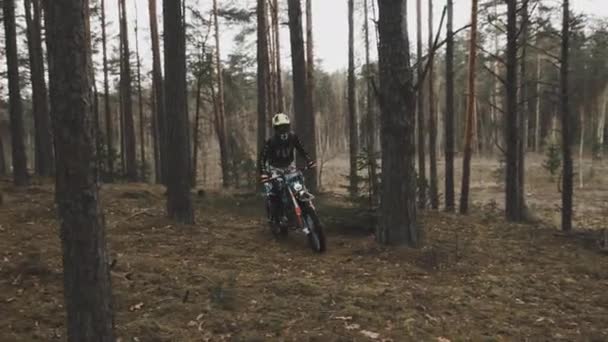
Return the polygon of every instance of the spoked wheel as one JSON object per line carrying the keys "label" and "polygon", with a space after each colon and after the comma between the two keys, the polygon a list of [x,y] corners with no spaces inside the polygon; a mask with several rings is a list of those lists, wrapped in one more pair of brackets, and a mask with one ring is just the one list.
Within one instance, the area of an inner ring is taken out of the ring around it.
{"label": "spoked wheel", "polygon": [[317,214],[314,209],[309,207],[306,211],[304,217],[305,222],[308,227],[309,231],[308,238],[309,244],[312,250],[316,252],[321,253],[325,252],[326,248],[326,240],[324,232]]}

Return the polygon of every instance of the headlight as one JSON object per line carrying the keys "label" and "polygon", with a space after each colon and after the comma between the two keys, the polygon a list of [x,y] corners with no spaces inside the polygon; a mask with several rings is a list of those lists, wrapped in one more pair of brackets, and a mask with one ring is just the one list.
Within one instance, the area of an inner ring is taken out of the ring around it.
{"label": "headlight", "polygon": [[301,183],[297,182],[293,184],[293,187],[296,192],[297,192],[301,191],[303,187]]}

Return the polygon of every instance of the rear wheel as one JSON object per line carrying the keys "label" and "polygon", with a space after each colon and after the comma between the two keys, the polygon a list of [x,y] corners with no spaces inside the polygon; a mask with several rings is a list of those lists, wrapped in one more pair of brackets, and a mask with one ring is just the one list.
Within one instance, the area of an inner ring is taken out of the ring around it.
{"label": "rear wheel", "polygon": [[321,253],[325,252],[326,248],[326,240],[324,232],[317,214],[313,208],[309,207],[306,211],[304,217],[307,226],[309,230],[308,238],[309,244],[312,250],[316,252]]}

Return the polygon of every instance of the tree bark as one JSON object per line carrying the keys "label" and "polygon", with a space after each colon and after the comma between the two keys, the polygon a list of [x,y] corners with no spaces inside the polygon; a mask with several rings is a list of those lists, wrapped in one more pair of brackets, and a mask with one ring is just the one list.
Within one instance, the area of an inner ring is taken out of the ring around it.
{"label": "tree bark", "polygon": [[[194,143],[192,161],[191,182],[193,187],[196,187],[197,183],[198,163],[198,157],[200,140],[199,136],[200,126],[200,117],[201,101],[202,79],[202,72],[199,71],[199,75],[197,75],[196,92],[196,102],[195,117],[195,121],[193,129],[193,139]],[[200,63],[202,64],[204,56],[202,54]]]}
{"label": "tree bark", "polygon": [[3,7],[5,34],[5,48],[8,76],[9,98],[9,112],[12,150],[13,181],[16,186],[24,186],[28,184],[27,162],[25,150],[24,135],[23,112],[22,101],[20,92],[19,79],[17,41],[17,37],[15,19],[15,7],[14,0],[4,0]]}
{"label": "tree bark", "polygon": [[30,66],[30,72],[32,87],[33,111],[35,130],[35,166],[37,174],[41,176],[52,176],[54,167],[53,151],[47,89],[44,72],[44,64],[41,34],[41,9],[40,0],[25,0],[25,14],[27,26],[27,32]]}
{"label": "tree bark", "polygon": [[166,92],[167,108],[171,108],[172,113],[171,119],[167,120],[168,156],[167,162],[169,166],[167,177],[167,211],[169,218],[185,224],[194,224],[194,214],[190,194],[190,155],[188,151],[188,119],[186,109],[186,63],[185,40],[185,30],[182,11],[181,0],[163,0],[164,48],[164,55],[166,82]]}
{"label": "tree bark", "polygon": [[113,134],[113,126],[114,122],[112,117],[112,113],[109,92],[109,86],[107,50],[107,37],[106,28],[105,5],[105,0],[101,0],[101,15],[102,37],[103,64],[104,80],[104,104],[106,132],[107,162],[106,169],[108,180],[112,181],[114,174],[114,158],[115,154]]}
{"label": "tree bark", "polygon": [[161,65],[157,16],[156,0],[149,0],[149,15],[151,36],[151,40],[153,63],[153,86],[155,93],[155,98],[156,118],[158,135],[157,138],[157,144],[159,148],[160,169],[159,171],[160,177],[156,179],[165,185],[169,167],[168,162],[167,123],[165,100],[165,92]]}
{"label": "tree bark", "polygon": [[[269,117],[273,113],[277,113],[278,103],[276,87],[276,61],[274,57],[276,55],[275,48],[275,40],[273,27],[272,16],[271,2],[264,1],[264,12],[265,16],[264,20],[265,24],[266,40],[266,45],[267,47],[266,52],[267,60],[265,73],[267,76],[266,85],[265,83],[266,89],[267,114]],[[267,126],[271,123],[267,118],[265,125],[265,132],[266,134],[269,130]]]}
{"label": "tree bark", "polygon": [[463,161],[463,170],[460,203],[460,214],[468,214],[470,182],[470,174],[472,151],[472,145],[474,126],[474,122],[476,87],[475,83],[477,48],[477,12],[478,4],[477,0],[472,0],[471,15],[471,26],[469,48],[468,92],[467,103],[467,115],[465,129],[465,141]]}
{"label": "tree bark", "polygon": [[258,96],[257,109],[258,113],[257,130],[257,156],[260,156],[262,150],[263,150],[267,135],[268,115],[268,77],[269,51],[268,47],[267,32],[268,27],[267,23],[266,0],[258,0],[257,3],[257,63],[257,86]]}
{"label": "tree bark", "polygon": [[[289,22],[293,77],[293,103],[295,114],[295,120],[296,132],[300,137],[304,146],[308,151],[311,158],[316,159],[316,155],[315,122],[310,105],[308,103],[309,99],[308,92],[306,72],[306,63],[302,27],[302,16],[300,0],[288,0],[288,6]],[[316,191],[316,174],[313,169],[306,173],[307,186],[312,192]],[[302,158],[298,158],[298,164],[301,165],[303,161]]]}
{"label": "tree bark", "polygon": [[[316,159],[316,130],[314,102],[314,97],[315,81],[314,76],[315,72],[314,69],[313,34],[312,11],[312,0],[306,0],[306,84],[307,88],[306,97],[306,110],[307,114],[302,133],[301,138],[303,142],[310,150],[311,158]],[[317,169],[305,171],[307,186],[312,192],[316,192],[318,187],[318,178]],[[298,157],[297,162],[302,168],[304,165],[304,159]]]}
{"label": "tree bark", "polygon": [[569,56],[570,24],[569,0],[563,0],[563,12],[561,52],[560,81],[560,95],[562,130],[561,128],[562,136],[563,169],[562,186],[562,230],[569,232],[572,228],[573,187],[573,165],[571,153],[571,128],[572,120],[569,105]]}
{"label": "tree bark", "polygon": [[[429,119],[428,123],[429,135],[429,146],[430,180],[430,200],[432,209],[439,209],[437,165],[437,130],[435,100],[435,87],[434,64],[434,53],[430,53],[428,76],[429,92],[428,96],[429,100]],[[434,43],[433,22],[433,1],[429,0],[428,7],[429,16],[428,20],[429,40],[429,46],[432,47]]]}
{"label": "tree bark", "polygon": [[152,87],[150,95],[151,112],[152,134],[152,141],[154,157],[154,161],[155,183],[158,184],[162,183],[161,165],[160,148],[160,143],[159,120],[157,111],[156,88],[153,80],[151,87]]}
{"label": "tree bark", "polygon": [[447,26],[446,59],[446,93],[445,124],[445,149],[444,153],[445,157],[445,205],[447,211],[453,211],[455,206],[454,185],[454,96],[454,48],[453,25],[453,0],[447,0]]}
{"label": "tree bark", "polygon": [[135,130],[133,116],[132,91],[130,56],[129,42],[128,37],[127,15],[125,3],[125,0],[120,0],[119,6],[121,7],[120,27],[122,46],[122,58],[121,79],[123,99],[124,131],[124,136],[126,168],[126,176],[129,181],[137,181],[136,153]]}
{"label": "tree bark", "polygon": [[510,221],[521,221],[522,215],[519,204],[519,189],[518,165],[519,143],[520,134],[519,129],[518,101],[517,60],[517,2],[514,0],[507,1],[507,49],[506,54],[507,62],[506,107],[505,133],[507,146],[506,149],[506,186],[505,190],[506,198],[505,204],[506,208],[506,218]]}
{"label": "tree bark", "polygon": [[65,308],[67,312],[67,341],[114,341],[111,284],[106,247],[103,215],[98,192],[96,160],[91,106],[92,86],[90,73],[91,63],[87,29],[88,1],[84,0],[47,1],[47,26],[50,30],[49,34],[50,80],[50,96],[56,151],[56,194],[63,254]]}
{"label": "tree bark", "polygon": [[599,119],[596,136],[596,140],[598,145],[598,149],[597,153],[599,158],[603,158],[604,142],[604,135],[606,124],[606,117],[608,105],[608,86],[606,86],[603,93],[602,99],[600,100],[602,104],[600,107]]}
{"label": "tree bark", "polygon": [[370,198],[370,203],[371,207],[375,207],[378,203],[378,190],[379,186],[377,180],[376,147],[376,120],[374,114],[373,102],[372,75],[370,59],[369,25],[368,4],[367,0],[364,0],[364,23],[365,45],[366,77],[366,83],[367,127],[367,143],[369,168]]}
{"label": "tree bark", "polygon": [[216,52],[215,56],[216,60],[217,86],[217,96],[216,129],[219,142],[223,187],[226,188],[230,186],[230,180],[228,146],[228,139],[225,126],[225,117],[226,119],[225,109],[223,75],[220,57],[221,52],[220,47],[218,16],[217,0],[213,0],[213,6],[215,34]]}
{"label": "tree bark", "polygon": [[423,65],[422,38],[422,17],[421,0],[417,0],[416,5],[417,47],[417,80],[419,84],[417,99],[417,130],[418,164],[418,189],[419,199],[418,204],[420,209],[425,209],[427,200],[426,198],[427,188],[426,172],[425,149],[425,131],[424,127],[425,115],[425,106],[424,88],[422,85],[424,84]]}
{"label": "tree bark", "polygon": [[348,94],[349,142],[350,170],[349,179],[350,183],[349,190],[351,196],[354,197],[358,196],[358,167],[357,163],[358,153],[358,131],[356,105],[355,73],[354,54],[354,0],[348,0],[348,45]]}
{"label": "tree bark", "polygon": [[135,27],[136,47],[137,69],[137,82],[139,118],[139,133],[140,147],[140,178],[142,181],[146,181],[146,164],[145,141],[145,127],[143,105],[143,101],[141,79],[141,63],[139,49],[139,38],[138,33],[139,29],[138,24],[138,19],[137,2],[134,2],[136,11],[135,18]]}
{"label": "tree bark", "polygon": [[416,98],[413,89],[412,72],[410,64],[409,41],[407,29],[407,2],[403,0],[379,0],[379,54],[381,123],[382,161],[382,193],[380,219],[376,237],[379,242],[385,244],[398,244],[407,243],[413,246],[419,245],[421,234],[416,218],[416,177],[414,161],[415,157],[414,123]]}
{"label": "tree bark", "polygon": [[520,83],[519,92],[520,90],[519,102],[521,106],[518,123],[519,131],[517,163],[518,188],[517,195],[517,209],[520,213],[520,219],[523,219],[525,206],[525,156],[528,146],[528,96],[527,69],[527,49],[529,30],[528,2],[524,1],[520,9],[521,14],[520,43],[521,52],[520,61]]}
{"label": "tree bark", "polygon": [[537,53],[537,63],[536,67],[537,71],[536,78],[537,82],[536,85],[536,98],[535,119],[535,123],[534,144],[535,142],[534,151],[539,154],[541,144],[540,139],[541,123],[540,125],[541,94],[541,53]]}
{"label": "tree bark", "polygon": [[582,188],[584,187],[584,149],[585,127],[585,110],[584,105],[581,105],[579,112],[580,120],[580,132],[579,155],[579,187]]}
{"label": "tree bark", "polygon": [[0,136],[0,175],[4,176],[6,173],[7,168],[5,156],[4,146],[2,138],[2,136]]}
{"label": "tree bark", "polygon": [[278,18],[279,8],[279,4],[278,0],[273,0],[273,9],[272,13],[273,19],[273,25],[275,44],[275,57],[274,55],[276,66],[276,86],[277,108],[277,112],[284,112],[284,99],[282,83],[282,70],[281,65],[280,42],[279,17]]}

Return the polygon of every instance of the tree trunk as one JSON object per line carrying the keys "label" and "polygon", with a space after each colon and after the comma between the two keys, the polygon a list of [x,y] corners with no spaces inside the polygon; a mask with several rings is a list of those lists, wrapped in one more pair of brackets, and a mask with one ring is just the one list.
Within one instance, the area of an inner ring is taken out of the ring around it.
{"label": "tree trunk", "polygon": [[7,170],[6,163],[4,148],[3,139],[2,141],[2,137],[0,134],[0,175],[2,176],[6,175]]}
{"label": "tree trunk", "polygon": [[454,185],[454,96],[454,48],[453,25],[453,0],[447,0],[447,27],[446,62],[446,102],[444,126],[445,130],[445,149],[444,153],[445,157],[445,205],[447,211],[453,211],[455,206]]}
{"label": "tree trunk", "polygon": [[27,166],[27,162],[25,150],[24,135],[23,112],[19,81],[17,38],[15,19],[15,9],[14,0],[5,0],[3,3],[3,8],[5,32],[5,49],[7,65],[9,96],[9,111],[12,153],[13,181],[16,186],[26,186],[28,181]]}
{"label": "tree trunk", "polygon": [[562,180],[562,230],[569,232],[572,228],[573,187],[573,165],[571,153],[571,135],[570,131],[572,122],[569,105],[569,49],[570,25],[569,0],[563,0],[563,12],[561,52],[560,81],[561,114],[562,128],[563,175]]}
{"label": "tree trunk", "polygon": [[537,81],[536,86],[536,98],[535,119],[535,123],[534,144],[535,142],[534,150],[536,153],[540,153],[540,148],[541,144],[540,139],[541,126],[540,121],[541,115],[540,117],[541,101],[541,53],[537,53],[537,63],[536,67],[537,71],[536,78]]}
{"label": "tree trunk", "polygon": [[460,214],[468,214],[470,182],[470,174],[472,151],[472,145],[474,126],[474,122],[476,87],[475,82],[477,49],[476,45],[477,41],[477,12],[478,4],[477,0],[472,0],[471,19],[471,26],[469,48],[468,93],[467,102],[467,115],[465,129],[465,141],[463,161],[463,168],[461,193],[460,202]]}
{"label": "tree trunk", "polygon": [[[303,130],[296,127],[302,134],[300,136],[304,144],[310,151],[311,158],[316,159],[316,125],[315,120],[314,97],[313,99],[315,85],[314,74],[313,34],[312,13],[312,0],[306,0],[306,76],[306,84],[307,88],[306,95],[306,114]],[[312,192],[316,192],[318,187],[318,182],[317,169],[305,171],[307,186]],[[304,159],[298,157],[297,162],[302,168],[304,165]]]}
{"label": "tree trunk", "polygon": [[421,0],[417,0],[416,5],[417,43],[417,79],[419,85],[417,97],[417,120],[418,172],[419,209],[424,209],[426,205],[427,182],[426,177],[425,146],[425,131],[424,127],[425,113],[424,103],[425,105],[424,90],[423,62],[422,43],[422,17]]}
{"label": "tree trunk", "polygon": [[604,90],[603,95],[601,100],[602,104],[600,107],[599,119],[596,136],[596,139],[598,147],[597,155],[599,158],[603,158],[604,140],[604,133],[606,125],[606,119],[608,100],[608,86],[606,86]]}
{"label": "tree trunk", "polygon": [[183,0],[163,0],[164,48],[164,57],[165,65],[167,106],[172,112],[171,119],[167,120],[168,156],[167,162],[169,166],[167,177],[167,212],[169,217],[184,224],[194,224],[194,216],[190,193],[190,175],[188,145],[188,121],[186,109],[186,67],[185,32],[181,2]]}
{"label": "tree trunk", "polygon": [[506,200],[505,202],[507,219],[511,221],[520,221],[522,218],[522,213],[519,206],[519,189],[518,164],[519,140],[520,136],[519,131],[518,98],[517,65],[517,4],[515,0],[511,0],[507,2],[507,57],[506,102],[507,106],[506,111],[506,141],[507,145],[506,150]]}
{"label": "tree trunk", "polygon": [[127,16],[125,0],[120,0],[119,6],[121,7],[120,27],[122,46],[122,58],[121,79],[123,99],[124,135],[126,170],[126,176],[129,181],[137,181],[136,154],[135,130],[133,116],[132,89],[130,55],[128,36]]}
{"label": "tree trunk", "polygon": [[[503,102],[503,96],[500,96],[504,89],[501,89],[502,84],[496,77],[492,77],[493,87],[493,104],[492,108],[494,113],[493,118],[493,123],[494,127],[493,132],[493,145],[499,145],[499,143],[504,134],[501,134],[501,121],[504,117]],[[493,71],[495,75],[499,75],[501,71],[500,68],[500,61],[495,58],[493,65]],[[499,36],[502,32],[498,33],[498,29],[494,36],[494,51],[499,51]],[[499,11],[499,3],[503,0],[494,0],[494,11],[493,15],[498,19]]]}
{"label": "tree trunk", "polygon": [[[434,65],[434,53],[430,53],[429,56],[430,59],[429,64],[428,76],[429,92],[428,96],[429,100],[429,119],[428,123],[429,135],[429,146],[430,180],[430,200],[432,209],[439,209],[437,165],[437,130],[435,100],[435,88]],[[428,19],[429,41],[429,47],[432,47],[434,43],[433,22],[433,1],[429,0],[428,7],[429,18]]]}
{"label": "tree trunk", "polygon": [[[309,104],[310,98],[307,93],[308,92],[306,72],[306,63],[302,27],[302,17],[300,0],[288,0],[288,6],[289,22],[293,77],[293,103],[295,114],[295,121],[296,131],[302,141],[303,145],[308,151],[311,158],[316,159],[315,121]],[[312,191],[316,191],[316,174],[313,169],[309,171],[306,176],[308,188]],[[302,158],[298,158],[298,163],[302,164]]]}
{"label": "tree trunk", "polygon": [[101,15],[102,37],[103,64],[104,80],[104,106],[105,114],[106,136],[106,145],[107,149],[106,152],[107,156],[106,167],[107,176],[110,181],[113,179],[114,169],[114,159],[115,153],[113,135],[113,126],[114,122],[112,116],[109,92],[109,86],[107,50],[106,20],[105,13],[105,0],[101,0]]}
{"label": "tree trunk", "polygon": [[[195,121],[193,131],[193,139],[194,143],[192,159],[191,183],[194,188],[197,184],[198,162],[198,157],[200,140],[199,136],[200,126],[200,114],[201,104],[202,72],[199,71],[199,75],[197,75],[196,94],[196,98]],[[204,56],[202,53],[201,58],[201,64],[202,64]]]}
{"label": "tree trunk", "polygon": [[[102,156],[103,151],[103,147],[101,125],[101,119],[99,107],[99,94],[95,82],[94,71],[92,67],[91,72],[91,82],[93,85],[93,99],[92,108],[95,122],[94,129],[94,137],[96,148],[96,166],[98,171],[101,172],[103,163]],[[91,41],[90,37],[86,39]],[[91,67],[93,64],[91,61]]]}
{"label": "tree trunk", "polygon": [[143,101],[141,81],[141,63],[139,51],[138,20],[137,2],[134,2],[136,11],[135,18],[135,27],[136,47],[137,69],[138,104],[139,114],[139,120],[140,128],[139,126],[140,152],[140,178],[142,181],[146,181],[146,166],[145,143],[145,128],[143,105]]}
{"label": "tree trunk", "polygon": [[370,59],[369,27],[368,4],[367,0],[364,0],[364,23],[365,45],[366,77],[366,85],[367,125],[367,147],[369,167],[370,201],[371,207],[375,207],[378,203],[378,189],[376,155],[376,121],[374,115],[372,85],[372,75]]}
{"label": "tree trunk", "polygon": [[521,26],[519,35],[521,40],[520,46],[521,50],[520,63],[520,91],[519,102],[521,106],[518,123],[519,131],[517,165],[518,181],[517,185],[518,189],[517,194],[517,209],[520,213],[520,220],[524,218],[525,200],[525,156],[528,146],[528,100],[527,67],[527,49],[529,30],[528,2],[524,2],[520,8],[521,14]]}
{"label": "tree trunk", "polygon": [[214,25],[215,27],[216,59],[217,87],[217,102],[216,125],[217,135],[219,140],[223,187],[226,188],[230,186],[228,143],[227,135],[225,125],[225,117],[226,119],[225,109],[223,75],[220,57],[221,52],[220,47],[218,16],[217,0],[213,0]]}
{"label": "tree trunk", "polygon": [[106,247],[103,216],[98,191],[95,148],[93,135],[91,103],[90,55],[87,28],[88,1],[83,0],[47,1],[47,26],[50,30],[49,35],[50,79],[55,80],[51,83],[50,94],[56,151],[56,200],[58,209],[63,255],[64,293],[67,315],[67,341],[114,341],[111,284]]}
{"label": "tree trunk", "polygon": [[161,177],[156,180],[159,181],[165,185],[169,167],[168,163],[167,132],[167,121],[165,101],[165,92],[161,65],[158,26],[157,19],[156,0],[149,0],[149,15],[151,36],[151,40],[153,63],[153,87],[155,91],[156,116],[158,136],[157,144],[159,148],[160,169],[159,173]]}
{"label": "tree trunk", "polygon": [[[266,36],[265,38],[267,47],[266,52],[267,60],[265,73],[267,77],[265,87],[266,87],[267,117],[273,113],[277,113],[278,103],[276,88],[276,61],[274,57],[276,55],[275,48],[275,42],[272,18],[272,8],[271,10],[272,4],[268,1],[264,1],[264,21]],[[269,131],[267,127],[271,122],[267,118],[264,128],[266,134]]]}
{"label": "tree trunk", "polygon": [[258,96],[257,109],[258,113],[257,132],[257,156],[260,156],[262,150],[263,150],[267,135],[268,115],[268,75],[269,53],[267,37],[267,31],[268,27],[267,23],[266,0],[258,0],[257,3],[257,64],[257,86]]}
{"label": "tree trunk", "polygon": [[348,43],[348,93],[349,133],[350,171],[349,178],[350,182],[349,191],[351,196],[354,197],[358,196],[358,167],[357,163],[358,151],[358,130],[357,123],[356,100],[355,77],[354,50],[354,0],[348,0],[348,30],[349,34]]}
{"label": "tree trunk", "polygon": [[277,108],[277,112],[284,112],[284,98],[282,84],[282,74],[280,48],[280,40],[279,19],[278,15],[279,9],[278,10],[279,4],[278,0],[273,0],[273,9],[272,13],[273,19],[273,25],[275,44],[275,57],[274,55],[276,66],[276,86]]}
{"label": "tree trunk", "polygon": [[382,193],[380,219],[376,237],[381,244],[395,244],[408,243],[414,247],[420,244],[421,232],[416,220],[416,178],[414,161],[415,157],[414,123],[415,113],[413,109],[416,101],[412,81],[412,71],[410,66],[409,41],[407,30],[407,2],[403,0],[379,0],[379,21],[378,26],[380,39],[379,50],[380,86],[381,127],[382,157]]}
{"label": "tree trunk", "polygon": [[118,94],[119,112],[119,139],[120,153],[121,169],[120,174],[123,178],[126,174],[126,168],[125,125],[125,104],[124,97],[125,99],[123,78],[124,72],[124,52],[122,34],[122,8],[119,0],[118,5],[119,27],[119,56],[120,74]]}
{"label": "tree trunk", "polygon": [[579,187],[582,188],[584,187],[584,149],[585,127],[585,109],[583,104],[579,110],[580,122],[580,133],[579,156]]}
{"label": "tree trunk", "polygon": [[41,176],[52,176],[54,167],[53,156],[53,146],[51,132],[47,90],[44,72],[44,63],[42,47],[41,30],[41,9],[40,0],[25,0],[25,14],[27,26],[27,32],[30,66],[30,72],[32,88],[33,111],[35,130],[35,162],[37,174]]}
{"label": "tree trunk", "polygon": [[152,141],[154,157],[154,161],[155,183],[158,184],[162,183],[161,165],[160,148],[160,143],[159,120],[157,110],[156,95],[156,91],[154,82],[153,80],[151,87],[152,87],[150,95],[151,112],[152,134]]}

